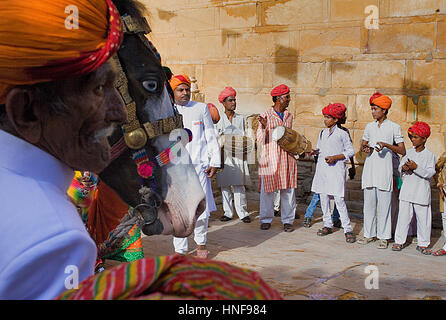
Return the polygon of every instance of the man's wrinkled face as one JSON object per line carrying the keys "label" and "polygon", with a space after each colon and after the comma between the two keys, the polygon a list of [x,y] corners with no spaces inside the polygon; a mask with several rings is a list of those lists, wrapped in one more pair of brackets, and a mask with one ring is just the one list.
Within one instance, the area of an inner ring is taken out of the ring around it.
{"label": "man's wrinkled face", "polygon": [[186,83],[185,85],[184,83],[179,85],[175,88],[174,93],[175,103],[179,105],[184,106],[188,104],[190,100],[191,94],[190,88]]}
{"label": "man's wrinkled face", "polygon": [[234,96],[230,96],[223,100],[223,103],[222,103],[225,109],[225,110],[230,111],[235,111],[236,107],[236,98]]}
{"label": "man's wrinkled face", "polygon": [[89,75],[63,81],[60,87],[61,96],[68,109],[68,114],[56,115],[49,115],[42,123],[42,134],[38,145],[74,169],[82,171],[91,171],[95,173],[101,172],[111,162],[110,148],[108,137],[117,125],[121,125],[127,121],[127,116],[122,99],[114,86],[117,73],[110,63],[108,62]]}

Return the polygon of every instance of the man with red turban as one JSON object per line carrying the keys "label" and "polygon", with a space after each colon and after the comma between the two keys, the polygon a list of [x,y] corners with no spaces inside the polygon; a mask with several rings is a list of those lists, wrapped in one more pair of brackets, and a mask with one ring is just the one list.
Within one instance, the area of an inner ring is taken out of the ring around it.
{"label": "man with red turban", "polygon": [[[186,149],[190,155],[192,162],[199,177],[206,199],[206,208],[202,214],[198,217],[194,231],[194,240],[197,245],[197,256],[201,258],[206,258],[208,254],[206,247],[208,223],[210,212],[215,211],[216,207],[212,191],[211,182],[210,178],[216,173],[216,169],[221,166],[220,150],[213,122],[208,108],[205,103],[191,101],[191,92],[190,90],[191,82],[188,76],[183,74],[173,76],[170,82],[174,95],[176,108],[183,117],[183,126],[192,132],[192,140],[186,145]],[[188,242],[188,238],[184,238],[174,237],[173,241],[176,253],[183,254],[187,254],[189,249]]]}
{"label": "man with red turban", "polygon": [[346,171],[346,161],[354,156],[354,151],[351,139],[348,132],[340,128],[338,124],[345,116],[346,108],[344,104],[340,103],[328,104],[322,111],[324,118],[324,123],[327,128],[320,133],[317,144],[318,155],[318,159],[311,189],[315,194],[319,194],[323,216],[324,227],[317,232],[318,236],[324,236],[332,233],[333,221],[331,217],[330,204],[330,197],[333,197],[336,205],[347,242],[351,243],[355,242],[355,236],[353,232],[344,198],[345,197]]}
{"label": "man with red turban", "polygon": [[235,112],[237,106],[236,97],[236,91],[231,87],[227,87],[222,90],[218,97],[219,102],[223,105],[225,110],[220,120],[215,127],[219,137],[223,143],[222,147],[224,166],[223,171],[217,175],[217,184],[221,189],[224,214],[219,220],[224,222],[231,220],[233,216],[233,209],[232,205],[233,199],[231,185],[234,193],[234,204],[238,217],[245,223],[251,222],[247,208],[246,193],[245,186],[251,184],[249,173],[247,157],[242,151],[233,149],[233,137],[237,148],[243,147],[243,142],[246,137],[246,127],[245,118],[241,115]]}
{"label": "man with red turban", "polygon": [[362,140],[361,151],[366,153],[362,176],[362,188],[364,192],[364,237],[357,242],[363,245],[375,240],[375,236],[379,239],[377,248],[384,249],[388,247],[388,241],[392,236],[392,219],[391,215],[393,186],[393,154],[398,154],[405,155],[406,151],[400,125],[388,119],[387,116],[392,103],[390,98],[376,91],[369,100],[374,121],[367,124],[363,134]]}
{"label": "man with red turban", "polygon": [[395,232],[395,242],[391,249],[394,251],[401,251],[405,243],[413,214],[416,214],[417,230],[417,241],[418,245],[416,249],[422,253],[428,255],[432,253],[428,247],[430,244],[432,213],[431,212],[431,179],[436,173],[435,167],[437,160],[433,152],[425,147],[426,142],[430,134],[430,128],[428,124],[424,122],[417,122],[408,129],[409,137],[413,145],[413,148],[408,149],[406,154],[402,159],[399,169],[403,179],[399,199],[399,209],[398,220]]}
{"label": "man with red turban", "polygon": [[297,187],[297,160],[290,154],[281,148],[272,138],[272,132],[276,127],[281,126],[292,128],[293,116],[287,109],[290,101],[290,88],[283,84],[274,88],[271,92],[272,99],[274,104],[269,110],[260,115],[258,119],[260,123],[257,132],[257,142],[261,155],[259,162],[260,215],[260,227],[263,231],[269,229],[274,215],[274,197],[275,191],[280,190],[281,206],[281,218],[285,232],[292,232],[294,229],[293,225],[296,207],[295,190]]}
{"label": "man with red turban", "polygon": [[[123,33],[122,21],[117,10],[110,0],[12,0],[0,2],[0,143],[2,150],[0,157],[1,218],[0,231],[2,238],[0,246],[0,299],[52,299],[72,285],[75,278],[81,281],[93,274],[97,253],[95,244],[85,228],[80,217],[66,195],[67,190],[74,176],[74,170],[101,172],[111,161],[110,148],[106,134],[113,126],[125,123],[127,117],[122,100],[114,86],[116,71],[108,60],[118,49],[122,41]],[[69,6],[76,7],[79,13],[79,29],[66,28],[67,14],[65,10]]]}

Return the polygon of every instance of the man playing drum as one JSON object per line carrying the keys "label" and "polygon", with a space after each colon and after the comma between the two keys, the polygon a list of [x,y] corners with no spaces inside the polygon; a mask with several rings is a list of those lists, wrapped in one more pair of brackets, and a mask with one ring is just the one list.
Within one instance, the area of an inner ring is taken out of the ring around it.
{"label": "man playing drum", "polygon": [[276,190],[280,190],[281,206],[281,218],[285,232],[292,232],[294,229],[293,224],[296,208],[295,189],[297,186],[297,162],[294,156],[283,149],[272,139],[272,131],[279,126],[283,126],[291,129],[293,117],[291,113],[286,110],[288,108],[290,100],[290,90],[286,85],[282,84],[274,88],[271,92],[274,104],[268,111],[260,115],[258,119],[260,123],[256,136],[260,152],[259,167],[260,211],[260,229],[265,230],[270,228],[274,213],[273,209],[274,193]]}
{"label": "man playing drum", "polygon": [[226,87],[218,97],[219,102],[224,106],[225,110],[215,127],[219,136],[226,137],[222,146],[224,154],[223,156],[224,166],[223,171],[217,175],[217,185],[222,189],[222,195],[224,214],[220,220],[224,222],[232,219],[233,215],[232,203],[233,199],[231,189],[231,185],[234,193],[234,203],[236,211],[239,217],[243,222],[247,223],[251,222],[247,209],[245,185],[249,185],[251,183],[249,175],[248,164],[244,150],[237,150],[233,150],[232,137],[236,138],[236,149],[238,145],[242,149],[243,149],[243,138],[245,135],[245,121],[243,116],[235,112],[236,106],[236,91],[231,87]]}

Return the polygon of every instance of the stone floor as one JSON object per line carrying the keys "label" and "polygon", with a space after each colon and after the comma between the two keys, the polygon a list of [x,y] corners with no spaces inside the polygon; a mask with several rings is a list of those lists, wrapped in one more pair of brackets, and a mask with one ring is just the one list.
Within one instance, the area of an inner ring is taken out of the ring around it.
{"label": "stone floor", "polygon": [[[258,271],[267,283],[279,291],[286,300],[341,299],[411,299],[446,299],[446,257],[425,256],[415,250],[416,244],[411,244],[400,252],[394,252],[390,249],[377,249],[374,243],[363,245],[346,243],[342,229],[336,229],[334,233],[325,237],[316,236],[317,230],[322,227],[321,216],[317,215],[311,228],[305,228],[301,226],[304,213],[302,207],[297,207],[301,218],[294,223],[296,230],[290,233],[284,233],[279,216],[274,218],[271,229],[265,231],[259,229],[258,202],[250,201],[248,208],[253,221],[248,224],[236,219],[226,222],[218,221],[222,214],[221,205],[217,206],[219,210],[210,215],[207,247],[210,252],[209,258],[228,262],[238,266]],[[171,236],[142,237],[145,256],[168,255],[175,253]],[[443,245],[444,239],[440,229],[433,229],[431,246],[437,250]],[[361,234],[362,220],[357,216],[352,216],[352,225],[356,234]],[[189,237],[190,254],[195,254],[195,242]],[[106,267],[114,265],[118,262],[107,261]]]}

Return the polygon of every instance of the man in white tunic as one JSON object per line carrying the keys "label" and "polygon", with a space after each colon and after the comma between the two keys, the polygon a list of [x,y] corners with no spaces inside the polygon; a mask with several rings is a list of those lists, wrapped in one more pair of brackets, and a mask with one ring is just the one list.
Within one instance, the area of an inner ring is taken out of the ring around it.
{"label": "man in white tunic", "polygon": [[395,242],[391,249],[394,251],[401,251],[406,241],[410,223],[414,214],[416,215],[418,245],[416,249],[422,253],[428,255],[432,253],[428,247],[430,243],[432,214],[431,211],[431,189],[430,187],[431,179],[435,174],[436,156],[424,146],[431,132],[428,124],[423,122],[416,122],[408,131],[413,147],[407,151],[400,164],[399,169],[402,175],[403,182],[401,187],[398,220],[395,233]]}
{"label": "man in white tunic", "polygon": [[318,160],[315,173],[313,180],[311,191],[320,195],[320,200],[323,217],[324,227],[317,232],[318,236],[324,236],[332,233],[333,223],[331,216],[330,203],[330,197],[333,197],[338,211],[346,239],[349,244],[355,242],[355,235],[353,234],[347,209],[344,199],[345,195],[346,173],[346,161],[355,155],[352,143],[348,133],[337,126],[337,122],[344,117],[346,109],[345,105],[338,103],[327,105],[322,111],[324,118],[324,123],[327,128],[322,131],[319,137],[317,144]]}
{"label": "man in white tunic", "polygon": [[[218,136],[224,136],[225,145],[220,146],[223,148],[224,166],[223,171],[217,174],[217,185],[221,188],[224,213],[220,220],[224,222],[232,219],[233,215],[233,209],[232,205],[233,199],[231,190],[231,186],[234,193],[234,205],[239,218],[245,223],[251,222],[247,209],[246,193],[245,186],[251,183],[249,175],[247,156],[243,151],[243,137],[245,137],[245,120],[243,116],[235,112],[236,106],[236,91],[231,87],[226,87],[220,94],[218,98],[219,102],[224,106],[225,111],[220,118],[220,120],[215,126]],[[232,147],[232,137],[237,138],[235,147],[235,151]]]}
{"label": "man in white tunic", "polygon": [[[106,38],[113,34],[122,36],[122,27],[119,15],[113,15],[115,7],[107,7],[105,0],[83,1],[74,0],[66,3],[77,6],[80,12],[96,12],[79,18],[82,31],[76,32],[64,28],[66,16],[58,1],[0,1],[0,118],[0,235],[0,299],[52,299],[94,274],[94,267],[97,255],[96,245],[85,228],[76,209],[68,199],[67,190],[74,176],[74,169],[97,172],[102,171],[110,162],[110,147],[105,133],[113,125],[122,125],[127,118],[123,103],[114,85],[117,74],[104,55],[113,56],[121,42]],[[37,7],[42,18],[28,19],[30,15]],[[120,29],[112,28],[107,15],[114,18]],[[87,55],[83,58],[79,50],[88,51],[91,58]]]}
{"label": "man in white tunic", "polygon": [[367,154],[364,164],[362,179],[362,188],[364,191],[364,231],[363,238],[357,241],[361,244],[366,244],[374,240],[376,236],[379,240],[377,248],[383,249],[387,248],[388,240],[392,237],[391,232],[391,203],[393,187],[393,170],[392,151],[405,156],[405,150],[401,128],[399,125],[387,119],[387,115],[392,103],[391,98],[376,92],[370,99],[372,115],[375,121],[367,124],[363,134],[361,150]]}
{"label": "man in white tunic", "polygon": [[443,248],[440,249],[432,253],[435,256],[442,256],[446,255],[446,209],[445,211],[446,205],[446,152],[443,153],[438,160],[436,166],[436,173],[435,177],[436,185],[439,191],[440,195],[440,212],[442,219],[443,233],[443,237],[445,241]]}
{"label": "man in white tunic", "polygon": [[[208,254],[206,247],[207,234],[210,212],[215,211],[216,207],[212,191],[210,178],[215,175],[217,168],[221,167],[220,154],[220,150],[213,122],[208,108],[206,104],[190,100],[191,94],[190,88],[191,82],[187,75],[178,75],[171,78],[170,84],[174,92],[175,101],[175,105],[179,112],[183,117],[183,125],[192,132],[192,140],[186,145],[186,149],[189,153],[193,164],[197,173],[206,196],[206,210],[198,217],[194,231],[194,240],[198,246],[197,251],[197,257],[206,258]],[[185,254],[188,252],[188,238],[182,238],[174,237],[173,241],[176,253]],[[187,192],[187,185],[184,191]]]}

